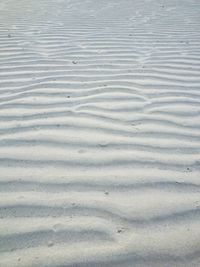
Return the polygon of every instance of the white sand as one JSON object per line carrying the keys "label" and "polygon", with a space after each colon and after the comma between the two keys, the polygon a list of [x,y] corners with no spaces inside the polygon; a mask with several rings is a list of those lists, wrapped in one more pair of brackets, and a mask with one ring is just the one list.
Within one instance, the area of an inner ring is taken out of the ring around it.
{"label": "white sand", "polygon": [[200,0],[1,0],[0,5],[0,267],[43,267],[129,267],[146,266],[151,267],[200,266]]}

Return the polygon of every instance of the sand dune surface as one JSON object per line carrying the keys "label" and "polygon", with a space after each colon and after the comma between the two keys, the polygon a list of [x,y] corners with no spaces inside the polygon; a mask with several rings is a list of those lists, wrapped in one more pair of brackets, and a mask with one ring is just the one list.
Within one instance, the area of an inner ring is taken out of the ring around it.
{"label": "sand dune surface", "polygon": [[200,1],[196,0],[40,0],[1,0],[0,7],[0,266],[5,267],[135,267],[169,267],[173,266],[200,267]]}

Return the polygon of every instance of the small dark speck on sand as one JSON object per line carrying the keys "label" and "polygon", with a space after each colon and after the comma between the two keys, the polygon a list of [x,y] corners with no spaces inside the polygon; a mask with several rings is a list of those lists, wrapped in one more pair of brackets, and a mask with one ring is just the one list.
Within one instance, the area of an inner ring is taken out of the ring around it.
{"label": "small dark speck on sand", "polygon": [[49,246],[47,247],[51,247],[55,244],[51,241],[49,241],[47,245]]}
{"label": "small dark speck on sand", "polygon": [[8,34],[8,38],[11,38],[11,34]]}
{"label": "small dark speck on sand", "polygon": [[108,143],[107,142],[103,142],[98,145],[101,147],[107,147],[108,145]]}
{"label": "small dark speck on sand", "polygon": [[118,229],[117,232],[117,233],[121,233],[122,231],[122,229]]}
{"label": "small dark speck on sand", "polygon": [[77,64],[79,62],[75,61],[72,61],[73,64]]}
{"label": "small dark speck on sand", "polygon": [[109,192],[107,191],[103,193],[106,195],[109,195]]}

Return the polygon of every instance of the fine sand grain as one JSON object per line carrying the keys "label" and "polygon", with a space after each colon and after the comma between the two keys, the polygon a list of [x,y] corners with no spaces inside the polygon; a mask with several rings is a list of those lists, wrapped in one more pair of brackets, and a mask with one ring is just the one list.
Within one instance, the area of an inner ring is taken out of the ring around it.
{"label": "fine sand grain", "polygon": [[7,267],[183,267],[200,267],[200,0],[0,0],[0,267]]}

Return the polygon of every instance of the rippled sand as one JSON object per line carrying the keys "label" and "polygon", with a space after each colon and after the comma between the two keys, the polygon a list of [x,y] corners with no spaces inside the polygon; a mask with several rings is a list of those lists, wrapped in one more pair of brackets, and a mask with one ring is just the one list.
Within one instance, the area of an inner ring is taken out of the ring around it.
{"label": "rippled sand", "polygon": [[200,18],[200,1],[194,0],[108,0],[1,0],[0,5],[0,266],[5,267],[135,267],[200,267]]}

